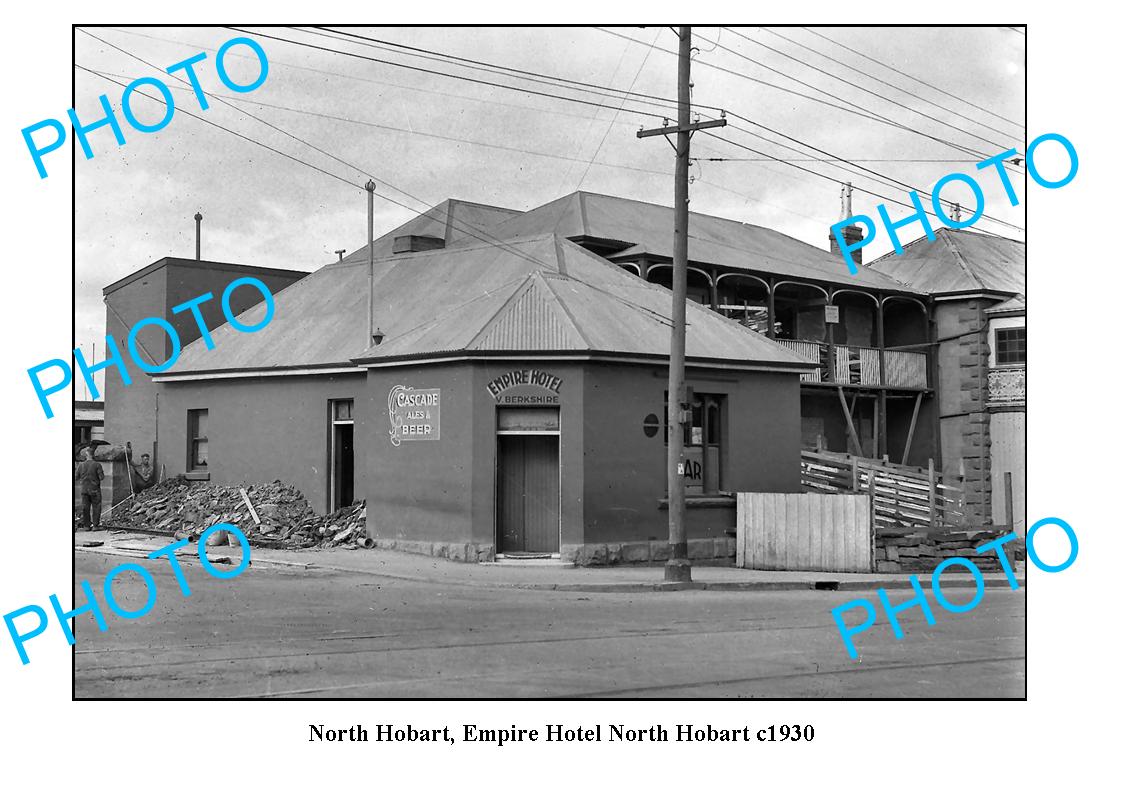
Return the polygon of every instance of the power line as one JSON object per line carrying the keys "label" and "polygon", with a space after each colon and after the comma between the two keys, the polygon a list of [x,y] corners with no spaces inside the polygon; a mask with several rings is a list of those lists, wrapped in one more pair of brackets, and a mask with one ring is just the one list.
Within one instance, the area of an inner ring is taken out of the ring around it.
{"label": "power line", "polygon": [[1024,129],[1024,125],[969,101],[960,96],[948,92],[921,79],[848,46],[811,28],[803,27],[804,30],[852,53],[912,80],[950,98],[958,100],[978,110],[989,114],[1018,127]]}
{"label": "power line", "polygon": [[[612,127],[619,115],[619,109],[617,109],[613,116],[612,120],[607,127],[577,184],[577,190],[580,190],[588,173],[600,152],[604,144],[612,130]],[[653,50],[655,42],[658,38],[658,31],[653,39],[629,87],[629,94],[638,80]]]}
{"label": "power line", "polygon": [[[873,117],[885,123],[910,131],[969,154],[976,155],[981,159],[987,157],[981,151],[946,139],[940,138],[904,124],[870,108],[864,109]],[[810,83],[728,47],[723,47],[722,49],[762,68],[782,76],[789,80],[830,97],[835,96],[832,92]]]}
{"label": "power line", "polygon": [[[591,103],[587,101],[568,97],[560,97],[557,95],[551,95],[520,88],[499,84],[492,83],[491,81],[477,81],[476,79],[458,75],[452,75],[434,70],[430,70],[419,67],[414,67],[387,61],[356,53],[338,50],[332,48],[324,47],[306,42],[302,42],[269,35],[270,34],[257,34],[253,32],[235,27],[230,28],[249,35],[260,35],[266,38],[270,38],[299,46],[306,46],[311,48],[349,56],[380,63],[383,63],[404,68],[414,69],[431,74],[436,74],[448,77],[453,77],[474,82],[482,82],[486,84],[518,91],[528,91],[546,96],[580,102],[587,104],[594,104],[600,107],[614,107],[612,106],[605,106],[599,103]],[[670,53],[670,51],[657,47],[652,43],[645,42],[621,36],[622,38],[647,46],[651,49],[655,49]],[[859,167],[866,171],[869,171],[884,179],[888,179],[900,186],[911,188],[904,183],[886,177],[863,167]],[[653,114],[648,114],[628,108],[622,108],[622,110],[643,115],[655,115]],[[743,132],[759,137],[759,135],[742,129]],[[814,149],[816,149],[802,142],[797,142]],[[784,135],[783,134],[771,130],[769,131],[780,135]],[[744,117],[738,117],[755,124]],[[786,136],[791,140],[797,140]],[[887,187],[894,187],[891,184]],[[769,142],[775,144],[777,142]],[[847,168],[843,170],[849,171]]]}
{"label": "power line", "polygon": [[[707,135],[737,147],[765,157],[770,157],[766,153],[739,142],[724,138],[706,130],[701,130]],[[915,211],[913,206],[855,184],[853,189]],[[836,178],[794,163],[776,159],[778,162],[785,163],[792,167],[835,183],[839,182]],[[990,221],[1006,226],[1024,233],[1024,229],[1013,224],[984,214],[982,217]]]}
{"label": "power line", "polygon": [[[487,235],[463,221],[464,226],[458,228],[455,221],[446,213],[443,219],[436,218],[429,213],[438,212],[434,209],[420,211],[382,193],[374,192],[381,198],[420,216],[447,222],[449,226],[464,234],[518,256],[528,261],[548,268],[549,265],[520,251],[507,243],[496,239],[488,240],[480,235]],[[352,182],[280,150],[180,108],[178,110],[189,116],[289,159],[307,166],[317,171],[354,187],[365,190],[364,186]],[[379,177],[379,182],[402,194],[423,206],[427,203],[404,190]],[[75,64],[76,67],[127,89],[127,85],[79,64]],[[267,122],[262,122],[319,151],[323,151],[311,144],[278,128]],[[138,90],[133,92],[163,105],[163,100]],[[363,169],[326,153],[324,153],[362,173],[367,173]],[[240,112],[254,119],[258,118],[241,109]]]}
{"label": "power line", "polygon": [[[305,161],[233,130],[225,127],[181,108],[177,108],[176,110],[211,126],[229,133],[237,137],[304,165],[334,179],[361,190],[363,186]],[[75,62],[74,67],[113,83],[126,89],[128,85]],[[135,89],[134,93],[164,105],[163,100]]]}
{"label": "power line", "polygon": [[[676,99],[631,91],[626,91],[609,86],[580,81],[485,61],[481,61],[425,48],[416,47],[323,26],[315,26],[318,31],[325,31],[384,46],[375,49],[386,50],[387,46],[418,53],[418,57],[432,58],[437,57],[467,64],[482,68],[488,71],[501,70],[500,73],[514,73],[525,76],[529,79],[534,78],[536,83],[542,80],[561,82],[585,88],[620,93],[674,106]],[[720,112],[720,107],[697,104],[697,106]],[[647,47],[647,42],[638,42]],[[651,44],[658,38],[657,34]]]}
{"label": "power line", "polygon": [[[877,178],[877,182],[892,189],[896,186],[932,198],[930,193],[914,186],[864,166],[859,166],[851,161],[843,161]],[[833,161],[840,160],[836,155],[775,130],[733,112],[729,112],[729,115],[752,124],[816,152],[820,153]],[[793,147],[773,141],[757,134],[735,125],[729,125],[733,129],[747,133],[775,145],[797,152]],[[865,176],[853,170],[840,166],[834,166],[844,171],[859,176]],[[982,217],[997,223],[1007,224],[1008,223],[984,214]],[[975,213],[974,209],[964,206],[968,212]],[[896,202],[906,207],[912,206],[901,202]],[[827,160],[818,159],[823,163]]]}
{"label": "power line", "polygon": [[[523,87],[517,87],[467,76],[443,72],[413,65],[409,65],[352,52],[322,46],[309,42],[304,42],[280,37],[236,27],[228,26],[229,29],[259,37],[338,54],[408,70],[416,71],[514,91],[601,108],[606,108],[615,110],[615,106],[583,99],[554,94]],[[622,111],[642,116],[661,119],[665,118],[665,114],[642,111],[630,108],[623,108]]]}
{"label": "power line", "polygon": [[[506,102],[492,98],[484,98],[438,91],[421,87],[373,79],[343,72],[316,68],[288,63],[270,58],[270,67],[279,66],[309,73],[337,77],[353,81],[423,93],[442,97],[479,103],[539,112],[579,119],[598,119],[595,115],[589,115],[569,112],[553,108],[537,107]],[[108,28],[116,32],[157,41],[166,42],[215,53],[217,49],[170,38],[141,33],[127,28]],[[244,56],[231,52],[227,57],[254,58],[256,56]]]}
{"label": "power line", "polygon": [[[977,161],[971,159],[892,158],[838,158],[780,158],[787,162],[830,162],[837,161],[851,163],[974,163]],[[691,158],[695,160],[739,162],[754,162],[772,160],[772,158]]]}
{"label": "power line", "polygon": [[[769,28],[760,28],[788,42],[877,82],[885,85],[955,116],[1004,136],[1011,136],[1009,132],[999,129],[926,98],[907,89],[885,80],[833,57]],[[1021,133],[1014,136],[1020,138]]]}
{"label": "power line", "polygon": [[[977,139],[987,144],[1001,148],[1007,148],[1005,144],[998,143],[963,128],[911,107],[851,81],[833,74],[804,60],[752,38],[730,27],[730,32],[739,37],[824,75],[898,107]],[[740,56],[742,54],[728,47],[720,48]]]}

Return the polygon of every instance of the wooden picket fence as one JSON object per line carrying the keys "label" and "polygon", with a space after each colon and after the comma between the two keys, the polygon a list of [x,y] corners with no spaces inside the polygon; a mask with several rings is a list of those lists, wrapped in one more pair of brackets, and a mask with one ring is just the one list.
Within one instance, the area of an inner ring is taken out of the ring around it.
{"label": "wooden picket fence", "polygon": [[819,451],[803,451],[801,458],[801,478],[805,491],[841,494],[865,493],[873,496],[875,528],[923,526],[948,526],[964,524],[963,490],[941,482],[931,459],[927,468],[911,467],[844,454]]}

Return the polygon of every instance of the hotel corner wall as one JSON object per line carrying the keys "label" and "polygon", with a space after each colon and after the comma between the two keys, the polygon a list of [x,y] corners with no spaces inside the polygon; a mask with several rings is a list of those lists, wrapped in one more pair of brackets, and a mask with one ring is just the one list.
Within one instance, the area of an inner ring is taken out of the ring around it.
{"label": "hotel corner wall", "polygon": [[[585,381],[585,543],[667,540],[667,511],[659,505],[666,495],[666,448],[662,426],[667,378],[666,367],[598,364],[589,366]],[[726,492],[800,492],[800,398],[798,377],[794,374],[688,369],[685,382],[697,392],[724,395],[724,436],[721,489]],[[721,538],[736,527],[736,505],[731,497],[724,506],[687,506],[686,521],[688,538]],[[648,438],[642,426],[647,414],[654,414],[661,424],[658,433]]]}
{"label": "hotel corner wall", "polygon": [[[488,383],[509,371],[534,368],[548,371],[560,378],[560,412],[561,544],[581,543],[585,515],[582,502],[583,481],[582,368],[573,364],[507,360],[498,362],[454,363],[376,368],[369,370],[366,398],[361,410],[372,422],[356,438],[357,456],[363,456],[370,481],[364,485],[368,499],[368,527],[380,544],[456,559],[474,560],[491,558],[495,551],[496,457],[496,401],[488,390]],[[417,389],[441,389],[440,440],[402,441],[397,447],[391,442],[388,396],[396,385]]]}

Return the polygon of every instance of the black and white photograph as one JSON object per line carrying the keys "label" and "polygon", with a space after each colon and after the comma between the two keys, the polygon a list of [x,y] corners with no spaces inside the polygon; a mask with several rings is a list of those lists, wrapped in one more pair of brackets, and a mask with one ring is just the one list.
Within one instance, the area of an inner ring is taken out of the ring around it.
{"label": "black and white photograph", "polygon": [[[347,788],[373,774],[379,788],[571,792],[569,755],[604,787],[729,787],[751,765],[759,786],[871,793],[869,764],[898,789],[952,736],[987,732],[1047,771],[1043,788],[1099,779],[1084,765],[1106,729],[1070,734],[1106,692],[1093,669],[1112,661],[1108,592],[1115,470],[1110,452],[1111,309],[1091,305],[1121,279],[1102,253],[1119,179],[1101,86],[1111,73],[1109,33],[1050,9],[831,7],[764,9],[701,7],[689,14],[730,24],[652,24],[640,14],[538,9],[519,19],[497,9],[364,9],[279,7],[228,25],[229,9],[205,2],[196,9],[44,11],[4,57],[11,77],[5,160],[12,253],[8,324],[10,520],[0,579],[5,699],[16,719],[1,742],[29,765],[13,782],[40,791],[61,776],[33,748],[56,730],[85,771],[125,737],[136,778],[90,775],[93,790],[140,788],[178,748],[232,787]],[[946,773],[982,787],[1008,786],[1010,772],[975,744],[972,760]],[[1034,423],[1027,423],[1029,269],[1035,286]],[[57,499],[64,477],[70,485],[69,521]]]}
{"label": "black and white photograph", "polygon": [[[1018,28],[613,27],[89,27],[75,29],[76,85],[119,98],[120,147],[109,124],[85,134],[96,154],[76,177],[76,312],[75,499],[76,578],[99,582],[117,564],[186,543],[147,562],[151,580],[123,574],[112,589],[125,611],[152,610],[100,639],[95,619],[78,620],[75,697],[484,698],[1025,697],[1026,242],[1025,32]],[[954,50],[956,74],[909,73],[910,60]],[[969,97],[940,90],[971,76]]]}

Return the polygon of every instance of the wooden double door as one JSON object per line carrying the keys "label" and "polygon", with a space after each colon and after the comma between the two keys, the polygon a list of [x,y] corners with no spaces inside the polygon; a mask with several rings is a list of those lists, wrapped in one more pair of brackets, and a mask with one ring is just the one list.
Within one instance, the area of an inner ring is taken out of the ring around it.
{"label": "wooden double door", "polygon": [[560,492],[559,437],[557,433],[537,430],[526,433],[501,431],[497,439],[498,462],[497,517],[497,552],[508,555],[545,555],[558,553],[560,549]]}

